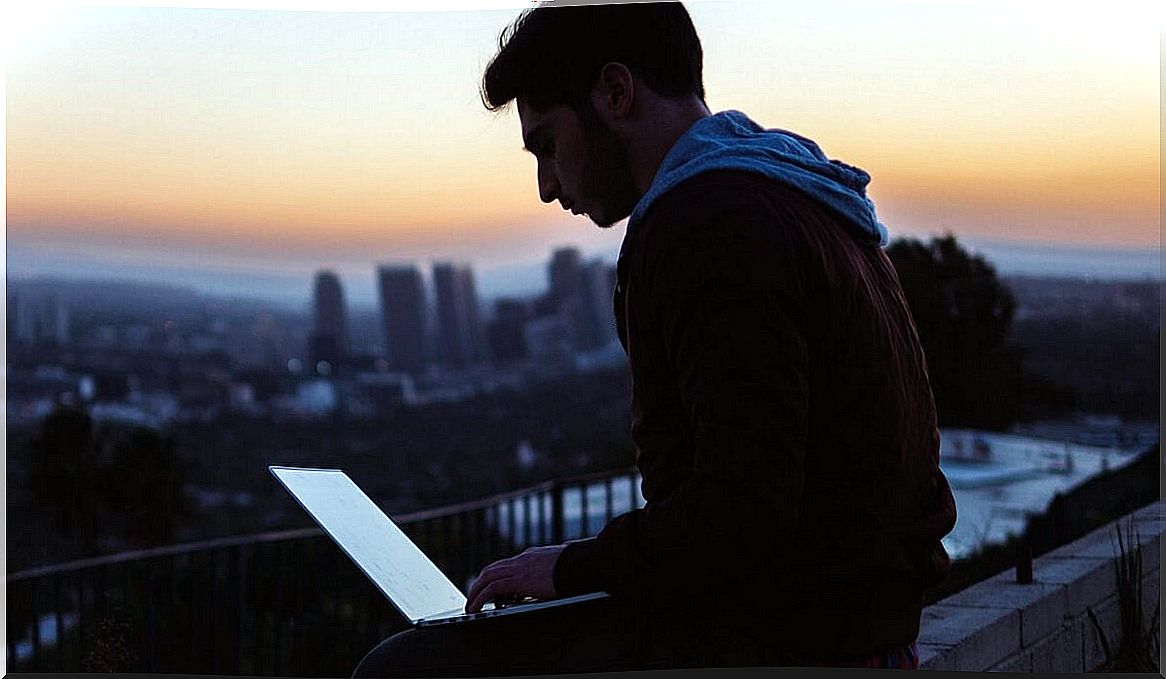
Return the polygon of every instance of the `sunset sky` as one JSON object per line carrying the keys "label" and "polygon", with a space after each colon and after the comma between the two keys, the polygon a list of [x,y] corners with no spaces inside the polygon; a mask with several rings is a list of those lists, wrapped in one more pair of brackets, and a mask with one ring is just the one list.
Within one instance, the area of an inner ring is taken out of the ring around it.
{"label": "sunset sky", "polygon": [[[173,272],[176,279],[295,279],[307,295],[312,272],[325,266],[369,285],[377,262],[450,258],[471,261],[480,269],[543,261],[554,246],[577,245],[586,253],[613,252],[623,236],[623,225],[604,231],[537,198],[533,158],[522,152],[516,113],[491,114],[478,102],[478,81],[503,29],[526,4],[469,11],[332,12],[158,7],[76,7],[46,20],[8,48],[6,93],[7,269],[10,278],[42,273]],[[707,102],[712,110],[739,109],[764,126],[789,129],[815,139],[829,156],[865,168],[874,178],[868,190],[892,236],[925,236],[949,230],[969,242],[1154,250],[1159,244],[1159,117],[1160,27],[1158,15],[1129,2],[1011,7],[1006,3],[736,2],[699,0],[686,3],[704,45]]]}

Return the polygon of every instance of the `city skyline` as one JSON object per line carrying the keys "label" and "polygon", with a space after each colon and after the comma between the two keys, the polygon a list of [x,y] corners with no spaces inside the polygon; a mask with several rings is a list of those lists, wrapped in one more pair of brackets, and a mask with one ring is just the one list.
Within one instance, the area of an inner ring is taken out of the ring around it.
{"label": "city skyline", "polygon": [[[183,280],[276,291],[294,279],[307,300],[310,271],[329,267],[348,282],[355,304],[373,297],[372,262],[386,260],[474,260],[484,297],[506,293],[505,271],[525,271],[527,290],[542,253],[568,244],[591,256],[618,250],[624,228],[602,229],[537,200],[532,161],[521,152],[517,116],[488,114],[477,100],[477,81],[502,29],[520,8],[445,12],[352,13],[121,7],[72,9],[59,15],[8,54],[7,268],[10,278],[59,273]],[[892,236],[929,237],[949,230],[966,243],[1006,243],[1005,247],[1111,251],[1109,268],[1119,274],[1135,250],[1147,274],[1160,266],[1149,253],[1159,246],[1158,33],[1126,4],[1107,12],[1078,6],[1057,14],[993,3],[915,5],[775,2],[696,2],[686,3],[704,43],[706,89],[711,110],[740,109],[765,126],[788,128],[816,139],[829,156],[858,165],[873,174],[870,193]]]}
{"label": "city skyline", "polygon": [[[314,274],[321,269],[333,270],[345,287],[352,310],[373,311],[380,309],[375,272],[380,260],[342,267],[320,263],[274,271],[262,270],[241,275],[236,271],[190,267],[141,266],[136,268],[80,270],[62,258],[60,267],[32,271],[13,267],[14,259],[19,268],[20,256],[9,246],[8,283],[49,280],[124,283],[183,288],[213,297],[256,300],[288,308],[309,309],[312,303]],[[1021,276],[1102,280],[1162,280],[1160,249],[1155,248],[1127,249],[1084,248],[1019,242],[971,240],[960,240],[973,254],[984,256],[1002,277]],[[535,259],[505,266],[483,268],[471,258],[462,260],[474,268],[479,298],[484,302],[507,297],[534,297],[548,291],[547,263],[553,250],[564,248],[578,248],[585,259],[601,259],[614,265],[618,249],[586,250],[562,241]],[[428,286],[432,286],[431,265],[447,259],[434,257],[395,262],[418,265]]]}

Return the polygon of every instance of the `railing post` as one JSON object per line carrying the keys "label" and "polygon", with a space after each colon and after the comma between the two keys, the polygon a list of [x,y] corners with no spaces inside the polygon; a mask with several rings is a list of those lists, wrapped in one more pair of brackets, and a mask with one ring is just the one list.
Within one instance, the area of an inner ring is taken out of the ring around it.
{"label": "railing post", "polygon": [[[21,631],[16,628],[17,627],[11,624],[7,626],[6,633],[7,658],[6,667],[10,672],[15,670],[18,664],[18,660],[16,650],[16,643],[21,635]],[[8,606],[12,605],[12,601],[17,598],[14,591],[17,588],[9,586],[8,593]]]}
{"label": "railing post", "polygon": [[562,485],[557,481],[552,483],[550,491],[551,499],[551,534],[552,544],[560,544],[564,542],[564,534],[563,489]]}
{"label": "railing post", "polygon": [[232,674],[250,674],[243,670],[243,647],[245,631],[245,622],[247,606],[246,602],[247,590],[246,586],[247,568],[247,557],[245,550],[249,550],[248,545],[236,545],[236,563],[237,593],[238,599],[236,603],[235,648],[235,668]]}
{"label": "railing post", "polygon": [[220,601],[221,593],[219,575],[219,565],[221,561],[221,553],[216,550],[210,554],[210,564],[211,590],[209,598],[211,602],[209,620],[209,625],[211,638],[212,668],[213,674],[221,674],[224,672],[221,660],[222,647],[220,640],[224,626],[220,622]]}
{"label": "railing post", "polygon": [[533,522],[532,501],[533,495],[527,494],[523,499],[523,503],[524,546],[528,547],[532,545],[534,541],[533,528]]}
{"label": "railing post", "polygon": [[77,624],[78,634],[77,671],[84,671],[85,645],[87,640],[86,633],[86,585],[88,584],[85,569],[80,569],[77,574],[78,608]]}
{"label": "railing post", "polygon": [[41,671],[42,662],[39,617],[39,611],[37,605],[37,581],[34,579],[29,582],[29,596],[32,625],[31,632],[31,655],[28,667],[33,672],[37,672]]}
{"label": "railing post", "polygon": [[157,602],[160,598],[157,591],[157,572],[162,561],[156,557],[147,561],[146,566],[147,579],[146,598],[143,603],[147,611],[146,621],[147,629],[147,645],[146,664],[143,672],[150,673],[157,672],[156,661],[157,637]]}
{"label": "railing post", "polygon": [[199,623],[198,615],[200,611],[199,602],[203,595],[198,589],[198,578],[199,570],[197,553],[191,553],[188,561],[189,593],[189,609],[191,633],[190,638],[188,667],[191,672],[205,673],[204,665],[197,661],[203,656],[199,651],[199,637],[202,627]]}
{"label": "railing post", "polygon": [[58,574],[51,577],[53,581],[54,602],[53,606],[56,637],[55,652],[57,672],[65,671],[64,664],[63,650],[64,646],[64,629],[62,621],[61,606],[61,581],[62,575]]}
{"label": "railing post", "polygon": [[1033,570],[1031,546],[1028,540],[1027,536],[1022,538],[1017,550],[1016,581],[1020,584],[1031,584],[1033,581]]}
{"label": "railing post", "polygon": [[537,493],[538,517],[538,527],[539,539],[541,544],[547,544],[551,542],[549,536],[549,527],[547,523],[547,511],[546,507],[547,497],[547,492],[543,490]]}
{"label": "railing post", "polygon": [[589,484],[585,482],[579,486],[581,511],[580,532],[579,538],[590,537],[590,525]]}
{"label": "railing post", "polygon": [[603,524],[605,525],[613,519],[614,511],[614,502],[613,498],[614,492],[613,486],[614,482],[614,477],[610,477],[604,482],[605,494],[605,512]]}

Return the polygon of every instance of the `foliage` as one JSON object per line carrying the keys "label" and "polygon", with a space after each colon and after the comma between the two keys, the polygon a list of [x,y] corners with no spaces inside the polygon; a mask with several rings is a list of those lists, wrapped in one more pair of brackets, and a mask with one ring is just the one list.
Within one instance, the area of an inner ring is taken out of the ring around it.
{"label": "foliage", "polygon": [[1147,625],[1144,610],[1142,552],[1140,537],[1131,519],[1126,524],[1126,532],[1124,537],[1120,524],[1115,528],[1119,552],[1116,573],[1120,616],[1121,642],[1116,654],[1091,607],[1088,612],[1103,649],[1106,660],[1101,670],[1116,672],[1160,672],[1159,651],[1160,605],[1156,607]]}
{"label": "foliage", "polygon": [[35,501],[54,515],[59,530],[77,539],[82,554],[95,554],[99,537],[114,535],[139,546],[150,547],[170,543],[178,522],[192,514],[183,491],[185,474],[176,457],[172,441],[157,432],[141,428],[96,427],[85,410],[60,406],[43,421],[39,435],[34,441],[30,483]]}
{"label": "foliage", "polygon": [[980,256],[971,255],[949,234],[924,243],[914,239],[897,239],[886,250],[895,267],[923,346],[941,427],[950,426],[1003,430],[1020,418],[1035,398],[1063,405],[1067,397],[1053,385],[1027,381],[1022,369],[1022,353],[1009,339],[1016,301],[1008,287],[1000,281],[993,266]]}
{"label": "foliage", "polygon": [[60,407],[45,418],[38,438],[32,442],[33,463],[30,475],[30,485],[34,499],[52,510],[59,531],[74,536],[85,551],[92,551],[99,531],[98,517],[101,503],[92,422],[87,414],[77,409]]}

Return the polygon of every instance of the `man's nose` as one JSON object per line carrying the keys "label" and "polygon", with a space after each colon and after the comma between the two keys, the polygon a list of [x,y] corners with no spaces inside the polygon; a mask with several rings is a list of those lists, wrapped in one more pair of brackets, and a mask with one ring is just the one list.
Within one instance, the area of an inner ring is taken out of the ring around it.
{"label": "man's nose", "polygon": [[538,180],[540,199],[545,203],[552,203],[557,199],[559,192],[559,186],[557,180],[553,174],[540,168],[538,175]]}

